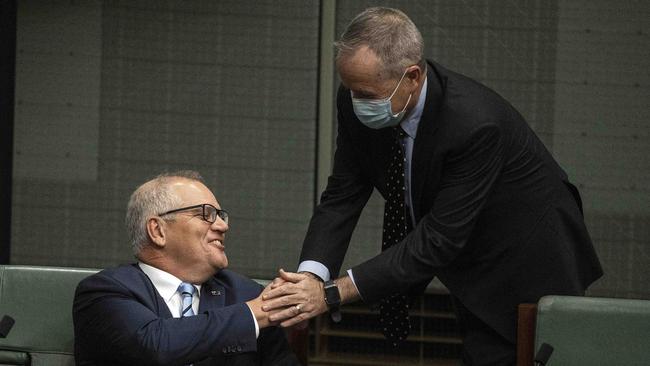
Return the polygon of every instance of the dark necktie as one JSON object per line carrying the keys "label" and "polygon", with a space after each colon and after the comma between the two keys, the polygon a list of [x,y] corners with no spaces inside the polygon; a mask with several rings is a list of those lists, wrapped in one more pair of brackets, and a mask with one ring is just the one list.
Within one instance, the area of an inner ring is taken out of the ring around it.
{"label": "dark necktie", "polygon": [[[387,249],[403,240],[408,232],[405,203],[404,166],[405,159],[402,142],[406,134],[398,125],[395,129],[395,141],[392,145],[392,160],[389,166],[387,191],[388,195],[385,205],[382,241],[382,251]],[[408,313],[408,298],[404,295],[396,294],[381,301],[379,312],[382,331],[388,341],[395,347],[407,337],[410,330],[410,325]]]}

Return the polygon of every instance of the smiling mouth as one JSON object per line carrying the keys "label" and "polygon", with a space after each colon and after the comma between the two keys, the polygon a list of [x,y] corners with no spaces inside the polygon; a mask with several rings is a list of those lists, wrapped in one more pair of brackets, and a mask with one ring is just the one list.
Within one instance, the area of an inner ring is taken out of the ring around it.
{"label": "smiling mouth", "polygon": [[209,244],[215,245],[218,249],[225,250],[225,246],[222,242],[221,240],[216,239],[211,241],[210,240]]}

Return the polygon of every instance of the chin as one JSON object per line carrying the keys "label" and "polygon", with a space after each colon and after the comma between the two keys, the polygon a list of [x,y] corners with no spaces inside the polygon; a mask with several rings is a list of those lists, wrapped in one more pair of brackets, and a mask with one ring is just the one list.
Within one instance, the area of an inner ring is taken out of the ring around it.
{"label": "chin", "polygon": [[214,264],[214,268],[218,270],[226,269],[228,266],[228,261],[227,256],[226,258],[225,255],[215,261]]}

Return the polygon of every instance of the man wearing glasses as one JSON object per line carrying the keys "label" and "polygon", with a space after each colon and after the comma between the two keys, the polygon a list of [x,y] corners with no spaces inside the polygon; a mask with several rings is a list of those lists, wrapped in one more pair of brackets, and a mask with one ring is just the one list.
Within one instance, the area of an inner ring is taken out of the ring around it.
{"label": "man wearing glasses", "polygon": [[228,264],[224,243],[228,225],[228,213],[221,209],[214,195],[202,182],[197,172],[183,171],[159,176],[140,186],[132,195],[127,207],[126,223],[132,247],[138,263],[105,270],[83,280],[77,288],[73,308],[75,335],[75,356],[77,365],[148,365],[298,365],[297,361],[290,351],[283,330],[271,326],[266,312],[261,311],[261,287],[251,280],[225,269]]}

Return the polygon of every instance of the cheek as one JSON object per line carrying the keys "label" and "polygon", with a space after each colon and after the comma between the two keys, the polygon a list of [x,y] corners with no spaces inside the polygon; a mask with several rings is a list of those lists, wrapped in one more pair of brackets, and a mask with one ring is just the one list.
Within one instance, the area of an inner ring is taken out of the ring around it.
{"label": "cheek", "polygon": [[391,101],[391,112],[393,113],[397,113],[401,112],[405,105],[405,100],[399,96],[395,96]]}
{"label": "cheek", "polygon": [[406,104],[409,98],[409,96],[413,93],[406,87],[402,89],[399,95],[400,99],[400,105],[403,106]]}

